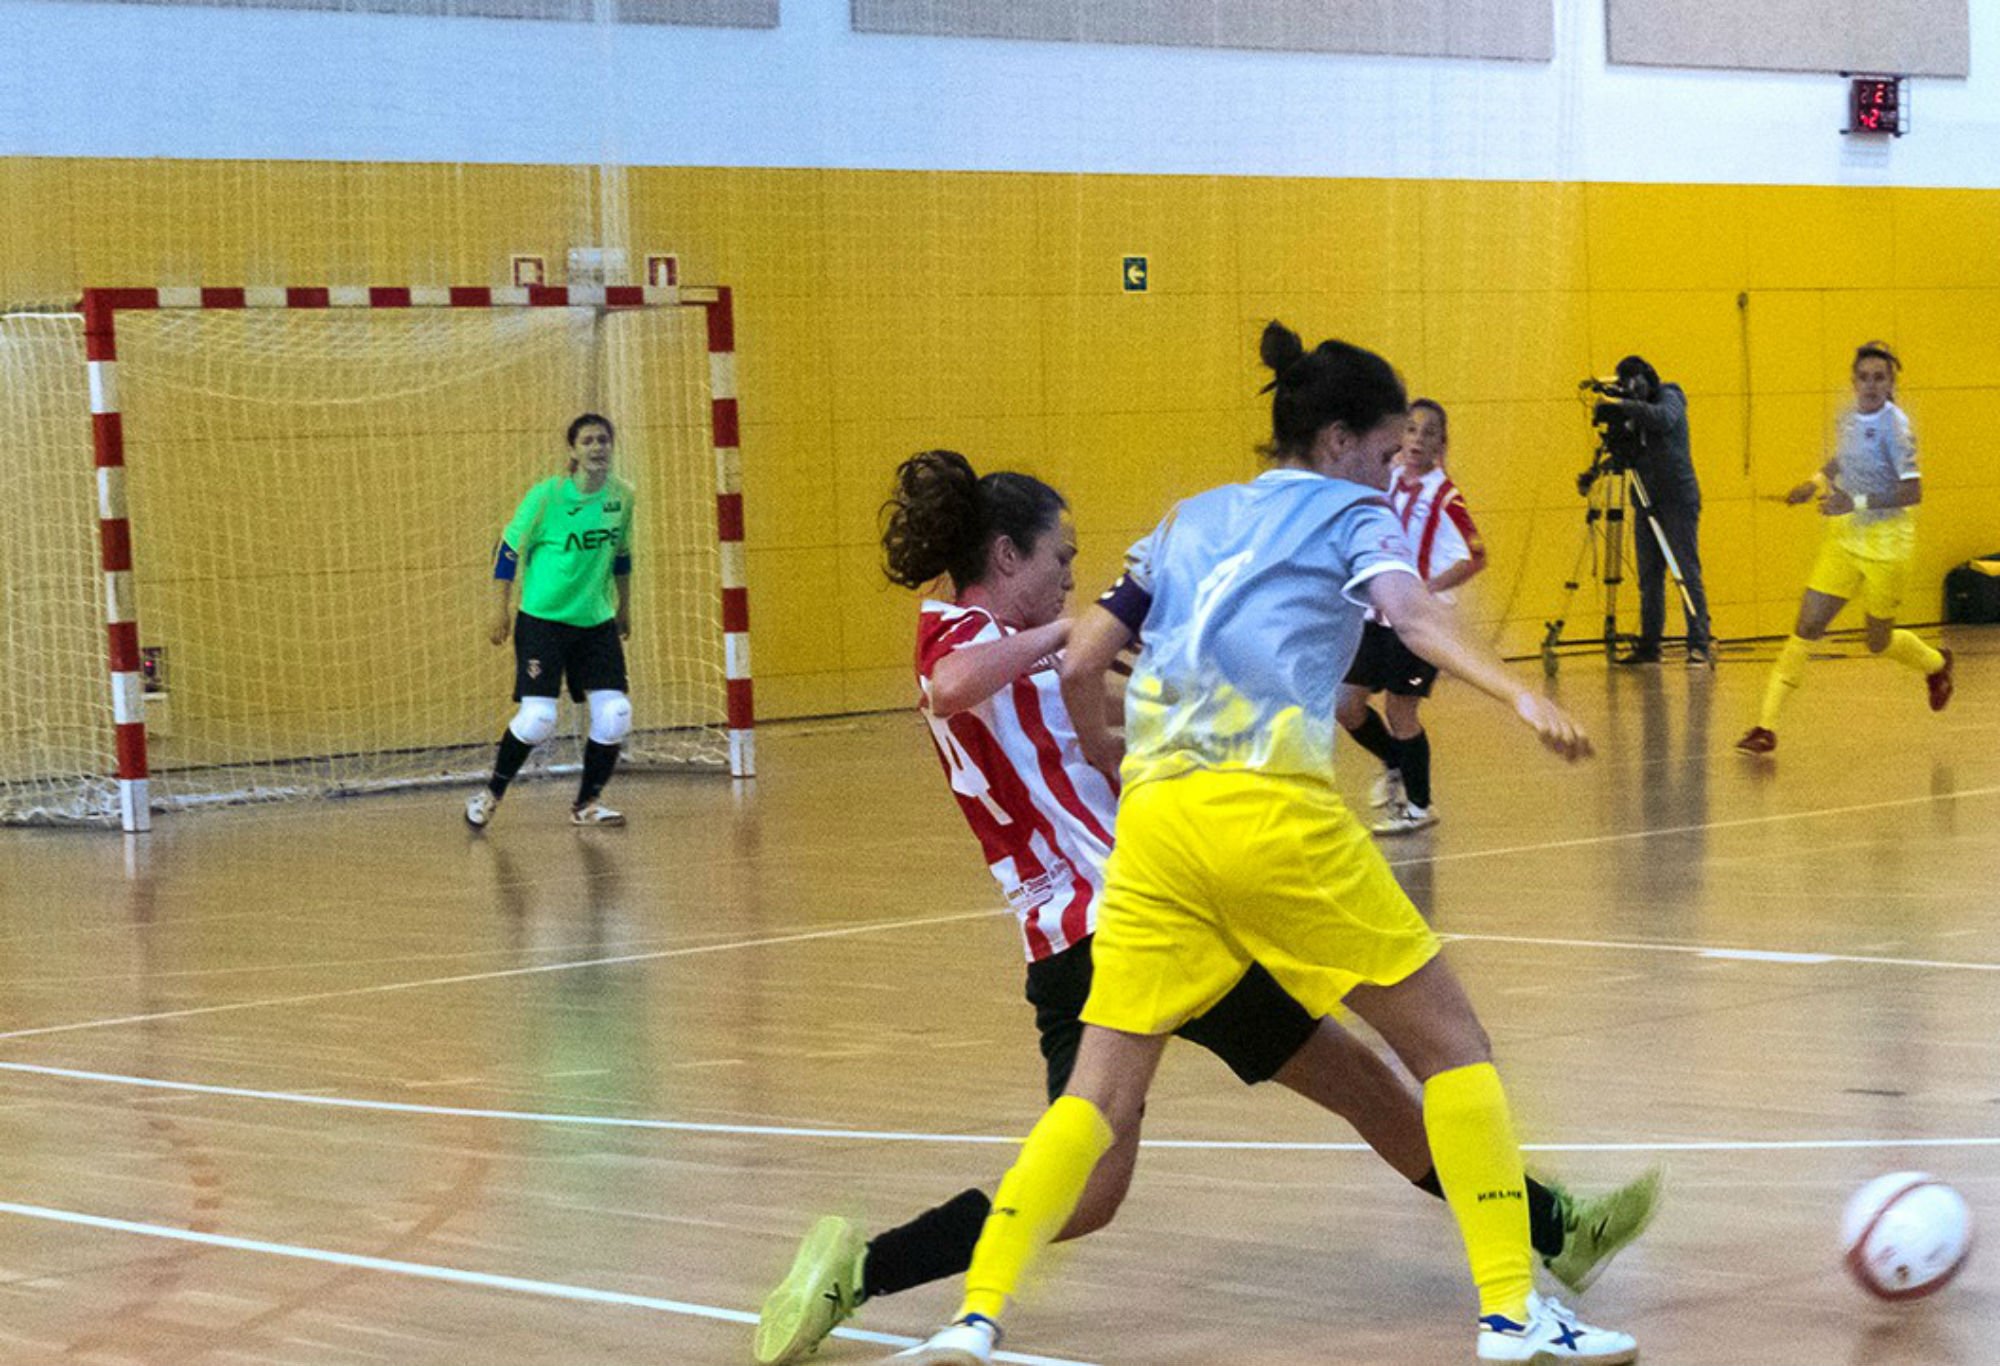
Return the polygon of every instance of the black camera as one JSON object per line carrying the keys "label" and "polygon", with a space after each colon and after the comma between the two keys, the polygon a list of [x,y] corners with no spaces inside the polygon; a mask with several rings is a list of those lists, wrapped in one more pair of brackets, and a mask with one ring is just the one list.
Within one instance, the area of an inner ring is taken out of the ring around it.
{"label": "black camera", "polygon": [[1577,477],[1576,485],[1580,496],[1588,496],[1597,479],[1606,473],[1621,474],[1638,460],[1644,450],[1644,437],[1621,402],[1632,395],[1618,380],[1592,377],[1579,383],[1578,390],[1601,396],[1591,407],[1591,421],[1598,433],[1598,443],[1591,465]]}

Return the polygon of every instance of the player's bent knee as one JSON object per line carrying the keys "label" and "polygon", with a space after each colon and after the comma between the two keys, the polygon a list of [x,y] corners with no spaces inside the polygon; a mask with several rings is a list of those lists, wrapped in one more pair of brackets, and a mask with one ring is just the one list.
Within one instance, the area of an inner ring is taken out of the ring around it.
{"label": "player's bent knee", "polygon": [[556,731],[558,720],[558,706],[556,698],[542,697],[526,697],[521,700],[519,710],[508,727],[517,738],[528,745],[537,745],[549,739]]}
{"label": "player's bent knee", "polygon": [[591,718],[589,735],[592,741],[602,745],[614,745],[620,743],[631,731],[632,712],[629,697],[623,692],[603,690],[590,692],[587,697]]}

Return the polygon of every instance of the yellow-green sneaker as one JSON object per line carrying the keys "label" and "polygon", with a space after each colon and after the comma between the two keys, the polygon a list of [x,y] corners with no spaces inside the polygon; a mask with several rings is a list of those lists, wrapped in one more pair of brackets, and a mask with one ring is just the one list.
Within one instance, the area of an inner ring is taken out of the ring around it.
{"label": "yellow-green sneaker", "polygon": [[1663,1182],[1663,1171],[1656,1166],[1629,1183],[1603,1195],[1586,1199],[1577,1198],[1554,1186],[1563,1213],[1564,1245],[1560,1253],[1542,1260],[1551,1274],[1574,1293],[1581,1293],[1592,1285],[1612,1259],[1644,1231],[1655,1213]]}
{"label": "yellow-green sneaker", "polygon": [[863,1300],[862,1269],[866,1254],[866,1238],[849,1220],[836,1216],[821,1217],[802,1241],[788,1275],[763,1303],[755,1335],[754,1359],[761,1366],[789,1366],[813,1352],[834,1328],[851,1316]]}

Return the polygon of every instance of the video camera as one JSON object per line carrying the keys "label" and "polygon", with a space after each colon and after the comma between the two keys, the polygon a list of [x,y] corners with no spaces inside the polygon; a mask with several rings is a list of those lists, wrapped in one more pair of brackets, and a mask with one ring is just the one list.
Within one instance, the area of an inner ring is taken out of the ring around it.
{"label": "video camera", "polygon": [[1590,466],[1578,475],[1576,484],[1579,496],[1588,496],[1597,479],[1606,473],[1621,474],[1638,460],[1644,449],[1644,436],[1621,403],[1633,396],[1617,378],[1589,377],[1578,383],[1579,394],[1590,393],[1599,396],[1591,409],[1591,422],[1598,432],[1598,443]]}

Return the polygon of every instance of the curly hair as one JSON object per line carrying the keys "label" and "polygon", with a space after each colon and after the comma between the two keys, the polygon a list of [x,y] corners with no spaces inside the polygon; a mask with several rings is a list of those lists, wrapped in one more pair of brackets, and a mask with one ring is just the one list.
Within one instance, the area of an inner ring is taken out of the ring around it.
{"label": "curly hair", "polygon": [[882,507],[884,570],[890,581],[915,590],[945,575],[960,592],[986,576],[991,544],[1004,535],[1025,553],[1031,553],[1040,536],[1054,527],[1067,504],[1051,486],[1027,474],[999,472],[980,477],[963,454],[938,448],[918,453],[902,462],[896,471],[894,490]]}

